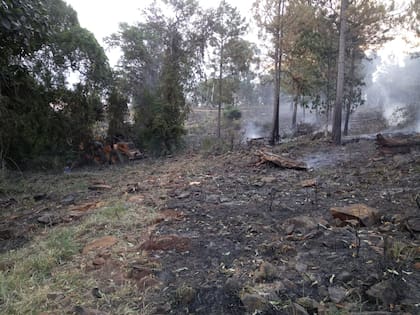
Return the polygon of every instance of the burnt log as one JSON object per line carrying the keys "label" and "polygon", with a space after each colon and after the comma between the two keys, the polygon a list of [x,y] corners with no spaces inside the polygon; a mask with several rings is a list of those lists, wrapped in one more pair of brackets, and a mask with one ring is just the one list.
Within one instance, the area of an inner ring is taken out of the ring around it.
{"label": "burnt log", "polygon": [[260,165],[268,162],[273,164],[281,168],[300,170],[308,170],[307,165],[303,162],[298,161],[280,156],[269,152],[259,151],[257,151],[257,155],[259,156],[260,160],[257,164]]}
{"label": "burnt log", "polygon": [[376,140],[377,144],[383,147],[392,148],[409,147],[416,146],[420,146],[420,136],[418,135],[413,136],[395,137],[391,138],[389,137],[385,137],[381,134],[376,135]]}

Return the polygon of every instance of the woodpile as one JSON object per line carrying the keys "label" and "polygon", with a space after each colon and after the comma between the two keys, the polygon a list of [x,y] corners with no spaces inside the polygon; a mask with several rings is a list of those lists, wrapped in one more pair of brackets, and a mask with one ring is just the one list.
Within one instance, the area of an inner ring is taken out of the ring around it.
{"label": "woodpile", "polygon": [[80,153],[79,155],[79,159],[73,166],[77,165],[90,164],[111,164],[124,163],[133,160],[142,159],[144,156],[135,146],[132,142],[128,142],[120,141],[113,144],[108,144],[103,141],[95,140],[96,141],[91,141],[86,144],[82,143],[79,146]]}

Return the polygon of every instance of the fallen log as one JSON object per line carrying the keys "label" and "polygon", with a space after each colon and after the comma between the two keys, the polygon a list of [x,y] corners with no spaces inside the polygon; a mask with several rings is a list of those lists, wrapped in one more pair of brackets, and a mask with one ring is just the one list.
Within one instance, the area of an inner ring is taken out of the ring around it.
{"label": "fallen log", "polygon": [[381,146],[391,148],[405,147],[416,146],[420,145],[420,137],[419,135],[413,136],[407,136],[403,138],[399,137],[392,138],[388,137],[385,138],[382,134],[377,134],[376,138],[376,142]]}
{"label": "fallen log", "polygon": [[260,160],[257,164],[258,165],[269,162],[281,168],[293,169],[300,170],[308,170],[307,165],[303,162],[298,161],[283,157],[280,156],[273,153],[261,151],[257,151],[257,155],[259,156]]}

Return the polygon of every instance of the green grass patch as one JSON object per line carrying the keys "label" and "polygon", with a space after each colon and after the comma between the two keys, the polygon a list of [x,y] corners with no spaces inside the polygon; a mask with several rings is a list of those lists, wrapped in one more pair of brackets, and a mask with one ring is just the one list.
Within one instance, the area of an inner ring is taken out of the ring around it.
{"label": "green grass patch", "polygon": [[65,263],[67,261],[80,250],[81,246],[76,240],[74,236],[77,233],[75,228],[64,227],[51,230],[47,237],[42,239],[40,238],[35,239],[29,247],[10,252],[0,255],[0,265],[12,266],[8,269],[0,271],[0,313],[5,314],[37,314],[45,301],[48,291],[49,284],[52,278],[52,272],[54,268]]}

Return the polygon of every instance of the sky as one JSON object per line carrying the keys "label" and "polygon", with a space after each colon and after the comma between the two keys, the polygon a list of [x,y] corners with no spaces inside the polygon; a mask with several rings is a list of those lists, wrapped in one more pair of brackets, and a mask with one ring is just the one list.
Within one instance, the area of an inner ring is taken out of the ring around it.
{"label": "sky", "polygon": [[[153,0],[64,0],[77,11],[80,25],[93,33],[101,45],[106,48],[103,38],[119,30],[118,29],[119,23],[126,22],[130,24],[140,20],[141,16],[141,10],[147,7]],[[228,3],[238,8],[243,16],[251,16],[250,12],[252,4],[255,0],[227,0]],[[115,65],[118,59],[119,55],[118,51],[112,51],[108,50],[107,54],[110,60],[111,65]],[[205,8],[217,5],[220,1],[200,0],[200,5]]]}
{"label": "sky", "polygon": [[[69,4],[77,11],[81,26],[91,31],[95,36],[101,45],[106,48],[103,38],[119,30],[118,29],[119,23],[126,22],[130,24],[140,20],[141,16],[141,9],[146,8],[153,0],[64,0]],[[381,57],[391,63],[398,63],[402,66],[401,61],[405,55],[406,43],[400,38],[394,42],[388,44],[378,53]],[[251,11],[252,3],[256,0],[226,0],[232,5],[236,7],[241,11],[242,15],[250,19],[251,17]],[[120,54],[118,50],[107,50],[107,54],[111,65],[116,65]],[[199,0],[202,7],[218,6],[219,1],[203,0]],[[397,0],[397,4],[401,5],[410,0]],[[390,0],[381,0],[385,2]]]}

